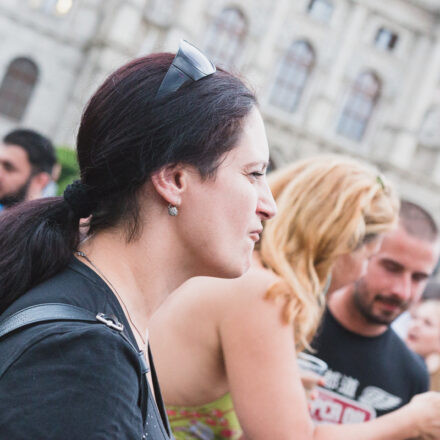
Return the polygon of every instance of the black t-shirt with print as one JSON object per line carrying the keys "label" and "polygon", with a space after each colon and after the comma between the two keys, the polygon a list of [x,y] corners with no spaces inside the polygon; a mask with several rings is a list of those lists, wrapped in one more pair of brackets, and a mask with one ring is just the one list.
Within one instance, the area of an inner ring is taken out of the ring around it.
{"label": "black t-shirt with print", "polygon": [[367,337],[351,332],[342,326],[327,308],[320,328],[311,346],[317,351],[312,354],[327,362],[329,369],[325,376],[326,385],[324,389],[319,390],[319,398],[312,405],[312,415],[315,420],[322,422],[343,423],[362,422],[394,410],[408,403],[414,395],[427,391],[429,386],[429,377],[423,359],[408,349],[404,343],[391,328],[378,337]]}
{"label": "black t-shirt with print", "polygon": [[[154,440],[169,440],[167,420],[162,420],[159,410],[165,415],[162,399],[156,394],[159,409],[152,399],[148,388],[144,388],[149,397],[145,417],[147,422],[144,427],[140,404],[141,382],[140,364],[136,353],[120,335],[103,325],[89,324],[78,322],[51,322],[32,326],[11,334],[0,340],[0,439],[61,439],[65,440],[96,439],[140,440],[144,438]],[[126,335],[136,348],[137,344],[122,310],[114,294],[96,273],[73,257],[68,267],[59,274],[28,292],[12,304],[3,315],[1,319],[29,306],[45,303],[63,303],[72,304],[94,312],[113,315],[123,324]]]}

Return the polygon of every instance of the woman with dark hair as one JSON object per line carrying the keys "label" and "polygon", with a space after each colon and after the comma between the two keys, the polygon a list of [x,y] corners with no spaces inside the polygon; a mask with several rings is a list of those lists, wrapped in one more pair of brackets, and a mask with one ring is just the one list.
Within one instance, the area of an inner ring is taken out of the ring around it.
{"label": "woman with dark hair", "polygon": [[[262,221],[275,215],[275,205],[265,179],[265,171],[269,158],[266,136],[254,96],[239,79],[222,70],[218,70],[195,48],[183,41],[175,58],[170,54],[157,54],[134,60],[110,75],[90,100],[83,114],[77,138],[77,147],[81,179],[66,189],[64,196],[34,201],[17,206],[0,218],[0,309],[1,313],[0,338],[0,430],[2,438],[69,439],[166,439],[170,434],[150,355],[144,356],[148,346],[148,324],[151,316],[170,292],[188,278],[198,275],[237,277],[248,269],[254,244],[258,240]],[[89,217],[89,226],[86,239],[80,242],[79,221]]]}

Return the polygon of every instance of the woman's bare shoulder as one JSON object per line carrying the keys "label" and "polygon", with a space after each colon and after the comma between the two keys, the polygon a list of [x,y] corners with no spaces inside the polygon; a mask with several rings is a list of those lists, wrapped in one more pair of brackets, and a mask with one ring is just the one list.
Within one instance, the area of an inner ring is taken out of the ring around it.
{"label": "woman's bare shoulder", "polygon": [[273,284],[277,283],[280,279],[275,273],[270,270],[258,265],[253,265],[243,276],[234,280],[234,292],[243,292],[244,296],[245,294],[260,296],[264,295]]}
{"label": "woman's bare shoulder", "polygon": [[263,298],[268,289],[279,280],[278,276],[268,269],[254,263],[247,272],[239,278],[229,279],[207,278],[201,279],[199,282],[201,287],[203,285],[206,289],[212,293],[211,301],[226,302],[238,302],[242,300],[246,301],[248,299],[252,300],[257,297]]}
{"label": "woman's bare shoulder", "polygon": [[263,298],[270,287],[277,282],[278,278],[273,272],[257,264],[253,264],[247,272],[239,278],[229,279],[225,279],[209,277],[196,277],[189,280],[173,292],[161,308],[162,312],[178,308],[181,313],[190,310],[193,316],[200,314],[209,318],[214,318],[215,315],[221,315],[227,311],[235,307],[243,307],[245,304],[258,298]]}

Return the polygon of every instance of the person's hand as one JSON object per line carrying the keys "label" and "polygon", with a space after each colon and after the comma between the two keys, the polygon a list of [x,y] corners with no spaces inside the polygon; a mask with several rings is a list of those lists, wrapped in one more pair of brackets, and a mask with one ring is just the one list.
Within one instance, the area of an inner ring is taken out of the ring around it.
{"label": "person's hand", "polygon": [[301,369],[300,371],[301,381],[305,391],[308,399],[311,400],[315,399],[317,396],[317,391],[315,388],[318,386],[324,386],[325,384],[323,377],[313,372]]}
{"label": "person's hand", "polygon": [[417,438],[428,440],[440,440],[440,392],[427,392],[415,396],[410,402],[407,407],[411,414],[414,421],[414,425]]}

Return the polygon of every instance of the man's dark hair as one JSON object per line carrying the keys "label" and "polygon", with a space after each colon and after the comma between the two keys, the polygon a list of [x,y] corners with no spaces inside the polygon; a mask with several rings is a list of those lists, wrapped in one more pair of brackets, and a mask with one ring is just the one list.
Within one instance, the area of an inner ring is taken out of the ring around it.
{"label": "man's dark hair", "polygon": [[439,234],[438,227],[434,219],[429,212],[417,204],[405,200],[401,200],[400,212],[399,215],[400,223],[408,234],[420,239],[430,241],[435,241],[438,237]]}
{"label": "man's dark hair", "polygon": [[30,129],[17,129],[8,133],[3,139],[3,143],[6,145],[16,145],[24,149],[26,152],[34,173],[43,172],[51,173],[56,161],[55,151],[52,143],[48,138]]}

